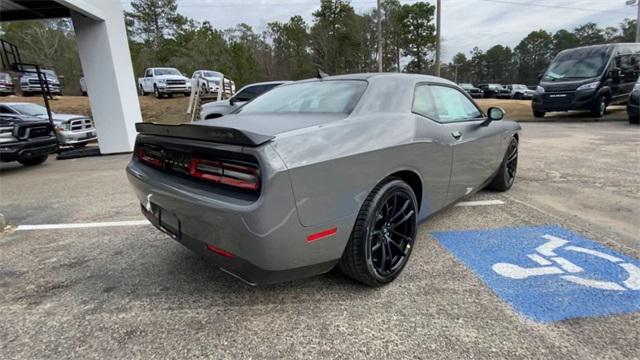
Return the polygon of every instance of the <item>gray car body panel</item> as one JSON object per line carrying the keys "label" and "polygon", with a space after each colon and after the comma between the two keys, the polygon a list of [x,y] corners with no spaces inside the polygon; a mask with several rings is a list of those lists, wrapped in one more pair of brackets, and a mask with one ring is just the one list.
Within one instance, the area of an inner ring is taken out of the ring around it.
{"label": "gray car body panel", "polygon": [[[128,167],[129,178],[142,204],[150,201],[183,219],[182,229],[188,236],[227,250],[265,271],[284,271],[319,264],[335,264],[341,257],[362,204],[377,184],[389,175],[410,172],[418,177],[422,184],[418,219],[423,220],[440,209],[481,189],[493,176],[498,169],[510,139],[521,127],[512,121],[488,121],[484,119],[444,124],[412,112],[414,88],[420,84],[437,84],[456,88],[468,97],[464,91],[452,82],[431,76],[399,74],[357,74],[305,81],[328,81],[343,79],[367,81],[368,86],[351,114],[264,114],[240,113],[218,119],[198,122],[199,126],[232,128],[275,137],[270,141],[257,147],[217,144],[204,141],[139,135],[138,142],[168,141],[250,155],[260,163],[262,189],[257,199],[243,200],[228,194],[227,190],[196,184],[194,180],[179,178],[144,165],[134,157]],[[333,227],[337,228],[336,235],[312,242],[305,241],[306,236]],[[264,282],[257,278],[250,278],[240,270],[232,270],[234,274],[250,282]],[[216,261],[221,268],[229,270],[233,265]],[[317,273],[329,270],[329,265],[313,270]],[[451,135],[458,130],[463,136],[458,140]],[[296,278],[295,272],[286,278]]]}

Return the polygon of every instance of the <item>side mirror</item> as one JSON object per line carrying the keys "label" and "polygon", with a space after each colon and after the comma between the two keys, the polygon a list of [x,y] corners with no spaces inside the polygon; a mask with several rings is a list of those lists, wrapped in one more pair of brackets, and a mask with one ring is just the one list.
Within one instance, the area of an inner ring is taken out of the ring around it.
{"label": "side mirror", "polygon": [[488,109],[488,117],[490,121],[498,121],[503,119],[505,114],[505,111],[500,107],[492,107]]}
{"label": "side mirror", "polygon": [[538,74],[536,75],[539,82],[542,78],[543,76],[543,74],[541,71],[540,73],[536,73]]}
{"label": "side mirror", "polygon": [[235,101],[234,102],[234,97],[230,97],[232,98],[229,98],[229,103],[232,107],[233,106]]}

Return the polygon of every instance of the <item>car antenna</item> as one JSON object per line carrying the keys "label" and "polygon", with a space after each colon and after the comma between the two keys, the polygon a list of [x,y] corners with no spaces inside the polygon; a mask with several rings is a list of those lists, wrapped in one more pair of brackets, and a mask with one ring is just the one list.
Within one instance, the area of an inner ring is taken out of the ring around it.
{"label": "car antenna", "polygon": [[319,68],[317,69],[317,73],[316,77],[319,79],[322,79],[329,76],[328,74],[324,72]]}

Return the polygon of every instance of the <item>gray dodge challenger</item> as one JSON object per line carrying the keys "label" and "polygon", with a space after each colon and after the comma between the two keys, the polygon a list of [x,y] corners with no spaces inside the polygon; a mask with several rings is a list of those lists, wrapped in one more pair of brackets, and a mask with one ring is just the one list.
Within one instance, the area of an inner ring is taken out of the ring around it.
{"label": "gray dodge challenger", "polygon": [[133,157],[127,168],[128,177],[141,203],[142,212],[152,224],[188,248],[206,258],[222,270],[250,284],[265,284],[322,274],[336,267],[348,277],[371,286],[379,286],[393,281],[405,266],[415,245],[417,225],[436,212],[484,188],[507,191],[515,180],[518,157],[519,124],[502,119],[505,113],[499,108],[491,108],[486,115],[461,87],[444,79],[422,75],[389,73],[332,76],[295,82],[277,87],[224,117],[190,124],[171,125],[137,123],[138,135]]}

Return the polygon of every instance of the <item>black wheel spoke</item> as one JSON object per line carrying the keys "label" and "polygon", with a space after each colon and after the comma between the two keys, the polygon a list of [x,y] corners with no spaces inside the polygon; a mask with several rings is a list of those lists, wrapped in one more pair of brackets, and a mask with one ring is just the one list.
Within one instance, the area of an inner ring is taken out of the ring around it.
{"label": "black wheel spoke", "polygon": [[410,243],[413,242],[411,238],[395,230],[391,230],[391,234],[392,233],[398,236],[404,240],[405,241]]}
{"label": "black wheel spoke", "polygon": [[397,222],[396,223],[392,223],[390,227],[392,229],[394,229],[405,222],[413,216],[414,212],[412,209],[409,213],[408,213],[401,219]]}
{"label": "black wheel spoke", "polygon": [[400,251],[401,255],[404,256],[406,255],[405,248],[402,247],[402,246],[391,239],[388,239],[388,242]]}
{"label": "black wheel spoke", "polygon": [[408,199],[401,208],[401,209],[396,212],[391,218],[388,222],[392,223],[400,216],[405,212],[410,203]]}

